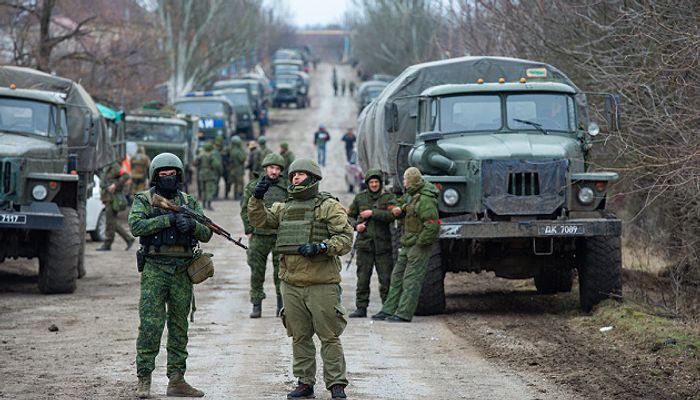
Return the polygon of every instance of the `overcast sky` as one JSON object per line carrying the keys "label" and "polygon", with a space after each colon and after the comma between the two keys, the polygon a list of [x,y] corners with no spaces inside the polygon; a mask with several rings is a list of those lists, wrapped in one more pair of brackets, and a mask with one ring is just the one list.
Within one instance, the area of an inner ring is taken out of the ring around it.
{"label": "overcast sky", "polygon": [[332,23],[341,23],[346,10],[351,4],[353,0],[277,0],[272,3],[281,2],[289,13],[294,24],[301,27],[308,25],[316,25],[320,24],[324,25]]}

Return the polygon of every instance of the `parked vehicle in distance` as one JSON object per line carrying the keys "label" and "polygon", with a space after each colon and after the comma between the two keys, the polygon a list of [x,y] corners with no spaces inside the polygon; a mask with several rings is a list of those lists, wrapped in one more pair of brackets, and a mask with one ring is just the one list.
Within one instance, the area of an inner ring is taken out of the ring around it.
{"label": "parked vehicle in distance", "polygon": [[213,91],[216,95],[224,97],[230,101],[235,107],[237,122],[236,120],[237,126],[236,133],[241,134],[246,140],[252,140],[256,138],[255,124],[254,123],[255,119],[253,107],[249,93],[249,91],[245,88],[237,88],[233,89],[225,89]]}
{"label": "parked vehicle in distance", "polygon": [[381,94],[384,89],[388,84],[387,82],[374,80],[363,82],[359,87],[357,93],[357,98],[358,114],[368,105],[376,98]]}
{"label": "parked vehicle in distance", "polygon": [[303,108],[307,107],[309,102],[308,91],[308,86],[300,72],[293,73],[278,75],[275,80],[275,86],[273,94],[273,107],[281,107],[286,105],[295,104],[297,108]]}
{"label": "parked vehicle in distance", "polygon": [[236,107],[225,97],[216,95],[212,92],[208,91],[206,92],[192,92],[187,94],[183,97],[177,99],[172,103],[178,113],[194,115],[199,117],[198,124],[199,131],[198,135],[199,141],[212,141],[217,137],[223,137],[224,141],[228,143],[230,137],[236,133],[237,125]]}

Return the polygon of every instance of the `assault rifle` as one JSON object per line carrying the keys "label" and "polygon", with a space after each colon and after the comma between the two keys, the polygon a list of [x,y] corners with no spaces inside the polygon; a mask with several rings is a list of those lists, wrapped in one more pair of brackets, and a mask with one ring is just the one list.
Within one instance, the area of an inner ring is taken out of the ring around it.
{"label": "assault rifle", "polygon": [[152,206],[178,213],[185,215],[206,226],[214,233],[223,237],[240,247],[247,250],[249,248],[241,242],[241,237],[237,240],[231,237],[230,233],[229,233],[220,226],[215,223],[209,218],[185,206],[179,206],[170,202],[158,194],[153,194],[151,202]]}
{"label": "assault rifle", "polygon": [[355,256],[357,248],[356,247],[357,240],[356,239],[353,241],[353,245],[350,254],[350,256],[346,264],[346,270],[350,270],[349,269]]}

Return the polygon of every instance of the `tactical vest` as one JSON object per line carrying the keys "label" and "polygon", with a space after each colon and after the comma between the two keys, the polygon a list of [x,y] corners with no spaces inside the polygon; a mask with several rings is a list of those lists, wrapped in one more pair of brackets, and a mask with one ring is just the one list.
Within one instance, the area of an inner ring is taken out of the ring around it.
{"label": "tactical vest", "polygon": [[405,210],[404,224],[403,228],[405,233],[417,233],[421,232],[423,228],[423,224],[420,219],[416,211],[418,202],[421,196],[420,192],[412,196],[411,200],[405,207],[404,212]]}
{"label": "tactical vest", "polygon": [[145,179],[147,174],[147,166],[148,162],[147,162],[146,158],[139,154],[134,157],[131,161],[131,177],[135,179]]}
{"label": "tactical vest", "polygon": [[[270,186],[268,191],[264,195],[263,201],[266,207],[269,208],[275,203],[280,202],[285,202],[288,196],[286,188],[285,182],[281,177],[279,180]],[[268,235],[273,235],[277,233],[277,229],[261,228],[257,227],[253,229],[255,234]]]}
{"label": "tactical vest", "polygon": [[[181,233],[177,227],[169,227],[154,234],[140,237],[139,242],[145,250],[147,255],[159,255],[175,257],[191,257],[198,242],[192,233]],[[152,207],[148,217],[151,218],[167,214],[168,211],[156,207]],[[145,193],[149,206],[155,188],[152,188]],[[182,192],[178,191],[178,195],[181,205],[187,205],[186,199]]]}
{"label": "tactical vest", "polygon": [[277,232],[276,251],[282,254],[298,254],[298,247],[306,243],[319,243],[331,237],[326,222],[317,220],[316,215],[316,209],[326,200],[333,197],[327,193],[320,193],[313,198],[304,201],[292,200],[286,203],[282,216],[282,221],[279,226]]}

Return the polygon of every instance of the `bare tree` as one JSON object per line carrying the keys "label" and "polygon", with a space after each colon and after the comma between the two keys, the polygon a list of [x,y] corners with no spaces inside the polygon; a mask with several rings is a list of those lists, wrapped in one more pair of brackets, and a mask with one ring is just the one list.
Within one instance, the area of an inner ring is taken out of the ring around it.
{"label": "bare tree", "polygon": [[255,44],[256,29],[261,22],[261,0],[160,0],[158,10],[165,32],[165,46],[168,57],[170,72],[168,96],[172,99],[212,80],[220,71],[234,60],[252,49]]}

